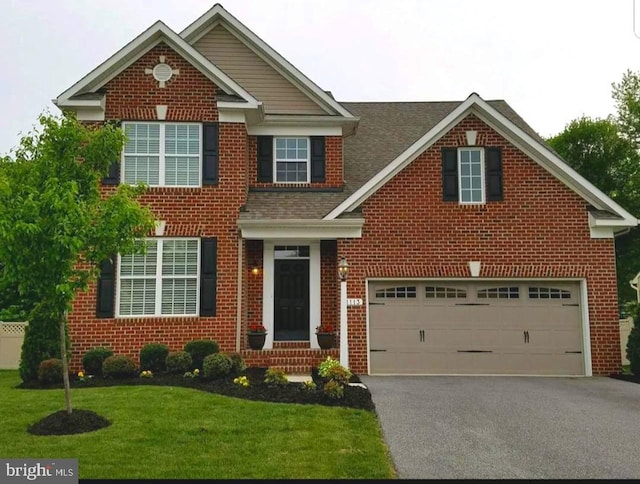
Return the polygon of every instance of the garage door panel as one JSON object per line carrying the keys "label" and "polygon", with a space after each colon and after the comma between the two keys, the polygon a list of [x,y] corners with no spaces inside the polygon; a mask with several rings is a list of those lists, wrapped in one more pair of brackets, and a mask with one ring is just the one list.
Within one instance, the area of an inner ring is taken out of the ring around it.
{"label": "garage door panel", "polygon": [[[584,374],[580,307],[576,305],[579,300],[579,287],[578,283],[510,281],[474,281],[453,283],[427,281],[408,284],[390,281],[386,283],[371,283],[370,288],[370,301],[375,299],[376,288],[384,288],[386,298],[390,295],[396,298],[370,306],[370,348],[387,350],[371,353],[370,368],[372,373],[419,374],[515,374],[566,375]],[[409,294],[409,289],[416,297],[402,299],[396,295]]]}

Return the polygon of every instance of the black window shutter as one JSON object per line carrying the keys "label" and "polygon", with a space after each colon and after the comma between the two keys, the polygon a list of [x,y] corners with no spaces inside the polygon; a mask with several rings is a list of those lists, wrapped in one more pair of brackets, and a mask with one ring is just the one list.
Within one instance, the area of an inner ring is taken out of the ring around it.
{"label": "black window shutter", "polygon": [[[110,165],[108,174],[102,180],[102,185],[118,185],[120,180],[120,160],[114,160]],[[108,121],[107,123],[111,124],[117,127],[121,127],[121,123],[118,121]]]}
{"label": "black window shutter", "polygon": [[102,178],[102,185],[119,185],[120,165],[120,160],[114,161],[110,164],[109,169],[108,175]]}
{"label": "black window shutter", "polygon": [[486,179],[487,201],[503,201],[503,190],[501,153],[501,149],[498,147],[490,147],[486,149]]}
{"label": "black window shutter", "polygon": [[218,123],[203,123],[203,164],[202,181],[203,185],[214,185],[218,183],[219,149],[219,128]]}
{"label": "black window shutter", "polygon": [[442,148],[442,179],[443,201],[458,201],[458,177],[457,171],[458,163],[457,148]]}
{"label": "black window shutter", "polygon": [[257,136],[257,153],[258,175],[258,182],[273,182],[273,136]]}
{"label": "black window shutter", "polygon": [[114,318],[115,274],[114,259],[108,259],[101,262],[100,267],[100,273],[97,284],[97,297],[96,318]]}
{"label": "black window shutter", "polygon": [[200,316],[216,316],[217,276],[217,238],[203,238],[201,241],[201,254],[200,309]]}
{"label": "black window shutter", "polygon": [[311,136],[310,141],[311,182],[325,182],[325,137],[317,136]]}

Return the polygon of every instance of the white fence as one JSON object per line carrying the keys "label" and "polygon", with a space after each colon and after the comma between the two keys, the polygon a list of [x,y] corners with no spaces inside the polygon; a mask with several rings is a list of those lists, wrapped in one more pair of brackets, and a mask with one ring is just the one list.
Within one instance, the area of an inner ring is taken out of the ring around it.
{"label": "white fence", "polygon": [[17,369],[19,365],[22,345],[24,337],[25,329],[27,322],[0,322],[0,369]]}

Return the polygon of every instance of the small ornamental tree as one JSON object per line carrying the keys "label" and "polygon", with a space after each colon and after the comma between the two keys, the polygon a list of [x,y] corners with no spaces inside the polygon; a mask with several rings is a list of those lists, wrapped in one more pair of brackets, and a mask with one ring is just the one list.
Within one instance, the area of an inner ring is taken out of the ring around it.
{"label": "small ornamental tree", "polygon": [[[23,347],[22,378],[34,378],[41,358],[61,357],[62,361],[67,413],[72,413],[69,387],[66,334],[67,315],[76,293],[87,289],[90,282],[96,279],[100,262],[118,253],[144,252],[145,246],[135,241],[148,235],[155,227],[151,211],[137,202],[136,198],[144,192],[144,186],[120,185],[106,196],[100,191],[100,180],[108,174],[110,163],[119,159],[125,139],[122,129],[108,123],[103,126],[85,126],[72,115],[61,117],[42,115],[39,119],[40,126],[23,138],[13,156],[0,158],[0,255],[5,283],[15,286],[20,295],[28,295],[37,302],[28,317],[38,324],[28,326]],[[60,349],[57,355],[51,355],[50,339],[55,325],[58,329],[58,342]],[[26,350],[35,347],[39,353],[34,355]],[[35,345],[33,339],[43,340]]]}

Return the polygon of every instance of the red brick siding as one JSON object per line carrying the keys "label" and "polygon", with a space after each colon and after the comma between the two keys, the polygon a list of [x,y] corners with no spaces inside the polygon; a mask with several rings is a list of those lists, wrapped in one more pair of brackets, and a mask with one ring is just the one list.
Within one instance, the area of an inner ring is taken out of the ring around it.
{"label": "red brick siding", "polygon": [[[477,118],[470,115],[390,181],[362,205],[365,221],[362,239],[339,240],[338,254],[347,256],[350,266],[348,297],[366,299],[364,279],[377,277],[470,277],[468,261],[482,261],[480,277],[501,278],[512,277],[587,278],[593,374],[605,375],[620,369],[619,337],[614,250],[613,239],[590,239],[585,201]],[[472,206],[442,201],[441,147],[464,145],[465,130],[477,130],[480,142],[487,146],[502,147],[504,186],[504,201]],[[350,363],[355,372],[367,372],[366,335],[366,310],[364,306],[348,308]]]}
{"label": "red brick siding", "polygon": [[[137,363],[140,348],[148,342],[163,342],[173,350],[180,350],[191,339],[208,338],[216,340],[223,351],[234,351],[237,314],[237,279],[238,239],[236,223],[240,208],[246,201],[246,154],[247,138],[244,123],[220,123],[219,138],[219,185],[194,188],[150,188],[141,199],[142,203],[151,207],[156,219],[166,221],[165,236],[204,237],[218,237],[217,313],[215,317],[183,317],[96,319],[96,285],[92,285],[88,291],[77,295],[69,320],[69,327],[73,354],[72,369],[79,369],[82,355],[92,347],[106,345],[118,353],[132,356]],[[160,44],[107,84],[107,119],[156,120],[155,105],[168,104],[168,120],[198,121],[217,121],[215,98],[217,87],[165,45]],[[144,69],[153,67],[162,53],[171,67],[180,69],[180,74],[169,82],[166,88],[160,89],[152,76],[144,74]],[[115,187],[103,187],[104,196],[110,194]]]}
{"label": "red brick siding", "polygon": [[341,136],[329,136],[325,137],[325,170],[326,177],[324,183],[302,183],[298,184],[284,183],[266,183],[257,181],[257,136],[249,136],[248,153],[249,166],[248,170],[249,178],[249,187],[254,188],[290,187],[335,188],[342,188],[343,184],[343,141]]}
{"label": "red brick siding", "polygon": [[[216,101],[217,86],[173,50],[164,43],[160,43],[105,85],[106,95],[105,118],[111,120],[157,120],[156,105],[168,105],[166,121],[217,121],[218,117]],[[151,69],[159,62],[159,55],[165,55],[165,61],[172,69],[179,69],[179,74],[173,75],[164,88],[160,88],[152,74],[145,74],[145,69]]]}
{"label": "red brick siding", "polygon": [[[339,317],[338,313],[339,305],[339,286],[337,270],[337,241],[325,240],[321,242],[321,312],[322,322],[334,324],[338,329],[339,325]],[[312,334],[313,339],[316,334]]]}

